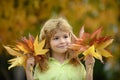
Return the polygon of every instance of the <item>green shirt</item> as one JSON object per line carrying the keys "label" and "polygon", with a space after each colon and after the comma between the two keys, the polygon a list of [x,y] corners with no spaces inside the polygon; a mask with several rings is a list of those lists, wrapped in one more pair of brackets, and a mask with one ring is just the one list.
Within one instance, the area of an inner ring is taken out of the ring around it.
{"label": "green shirt", "polygon": [[36,65],[34,73],[34,80],[85,80],[86,72],[84,67],[82,63],[79,64],[81,65],[75,66],[73,65],[68,63],[68,60],[67,60],[63,63],[62,64],[60,63],[56,60],[52,58],[50,58],[49,62],[48,66],[49,64],[49,69],[48,70],[44,72],[40,72],[38,65]]}

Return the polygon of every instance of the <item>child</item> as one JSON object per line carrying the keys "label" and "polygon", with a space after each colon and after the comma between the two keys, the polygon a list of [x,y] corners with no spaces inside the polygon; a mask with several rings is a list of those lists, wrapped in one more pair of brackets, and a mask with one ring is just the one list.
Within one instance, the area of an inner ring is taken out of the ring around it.
{"label": "child", "polygon": [[59,19],[51,19],[47,21],[41,30],[40,35],[40,41],[44,39],[46,40],[46,43],[44,47],[45,48],[49,49],[49,52],[42,56],[42,58],[38,58],[39,63],[38,63],[35,65],[34,74],[30,74],[30,67],[31,65],[34,66],[34,58],[32,58],[32,57],[27,60],[27,66],[26,70],[27,80],[85,80],[86,74],[86,73],[85,69],[83,65],[78,59],[78,57],[73,57],[74,53],[74,51],[69,51],[68,47],[73,40],[74,42],[74,36],[72,30],[72,28],[66,20],[62,18],[57,18]]}

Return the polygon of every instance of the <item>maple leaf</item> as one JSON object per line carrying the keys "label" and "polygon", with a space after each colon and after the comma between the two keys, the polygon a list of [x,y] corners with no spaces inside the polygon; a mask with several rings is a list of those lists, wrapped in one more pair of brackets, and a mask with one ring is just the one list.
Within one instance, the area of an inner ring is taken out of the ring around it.
{"label": "maple leaf", "polygon": [[22,56],[22,54],[18,52],[7,46],[3,46],[8,52],[10,54],[13,56]]}
{"label": "maple leaf", "polygon": [[34,49],[35,55],[34,53],[35,56],[40,55],[42,55],[46,53],[46,51],[47,53],[49,49],[43,49],[45,42],[45,40],[42,40],[40,43],[38,40],[38,36],[37,36],[34,43]]}
{"label": "maple leaf", "polygon": [[33,46],[34,41],[34,37],[29,34],[29,39],[25,38],[27,37],[22,37],[22,39],[21,40],[16,42],[16,48],[15,49],[19,51],[21,51],[25,54],[34,53],[34,44]]}
{"label": "maple leaf", "polygon": [[111,40],[108,40],[100,44],[95,44],[96,50],[96,52],[102,56],[107,57],[112,57],[112,55],[106,50],[105,49],[107,46],[113,42],[113,39],[109,39]]}
{"label": "maple leaf", "polygon": [[26,65],[25,63],[27,58],[26,56],[20,56],[9,60],[8,61],[11,65],[7,68],[10,69],[16,66],[23,66],[25,69]]}
{"label": "maple leaf", "polygon": [[90,47],[82,53],[85,57],[86,56],[91,55],[97,59],[102,60],[102,56],[96,52],[95,51],[95,46],[93,45]]}
{"label": "maple leaf", "polygon": [[4,47],[8,52],[10,54],[13,56],[17,56],[18,57],[8,60],[10,61],[8,61],[11,65],[7,68],[10,69],[16,66],[24,66],[25,68],[25,64],[26,56],[22,54],[19,52],[18,52],[7,46],[4,46]]}

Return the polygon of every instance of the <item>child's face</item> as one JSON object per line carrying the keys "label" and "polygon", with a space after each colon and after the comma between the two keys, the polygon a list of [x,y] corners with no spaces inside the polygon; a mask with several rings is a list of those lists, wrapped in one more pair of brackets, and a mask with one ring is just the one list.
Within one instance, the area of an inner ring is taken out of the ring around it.
{"label": "child's face", "polygon": [[50,43],[51,48],[52,52],[52,53],[59,54],[64,54],[67,50],[68,45],[72,42],[71,41],[70,34],[67,32],[58,30],[55,35],[51,38]]}

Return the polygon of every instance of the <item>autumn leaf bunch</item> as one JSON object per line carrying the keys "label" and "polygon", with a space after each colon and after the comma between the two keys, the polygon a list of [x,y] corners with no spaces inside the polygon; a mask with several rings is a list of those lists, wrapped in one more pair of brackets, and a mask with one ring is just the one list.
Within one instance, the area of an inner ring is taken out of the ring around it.
{"label": "autumn leaf bunch", "polygon": [[40,42],[39,43],[38,36],[34,39],[35,38],[31,35],[30,34],[28,40],[26,37],[22,37],[21,40],[17,41],[16,40],[16,45],[12,47],[8,46],[4,46],[4,47],[8,52],[9,54],[15,57],[15,58],[9,60],[8,62],[11,64],[8,68],[9,69],[13,68],[11,67],[19,66],[23,66],[25,69],[26,65],[26,60],[30,57],[34,57],[36,59],[35,57],[44,55],[48,50],[49,49],[43,49],[45,42],[45,40],[43,40]]}
{"label": "autumn leaf bunch", "polygon": [[75,42],[70,45],[69,48],[70,49],[78,51],[78,52],[83,54],[85,57],[89,55],[91,55],[97,59],[98,59],[102,62],[103,62],[102,57],[102,56],[105,57],[111,57],[113,56],[109,53],[111,52],[109,52],[105,49],[108,45],[112,43],[113,39],[109,36],[101,36],[102,28],[101,27],[94,31],[92,34],[84,32],[84,27],[82,27],[79,33],[79,37],[76,38]]}

